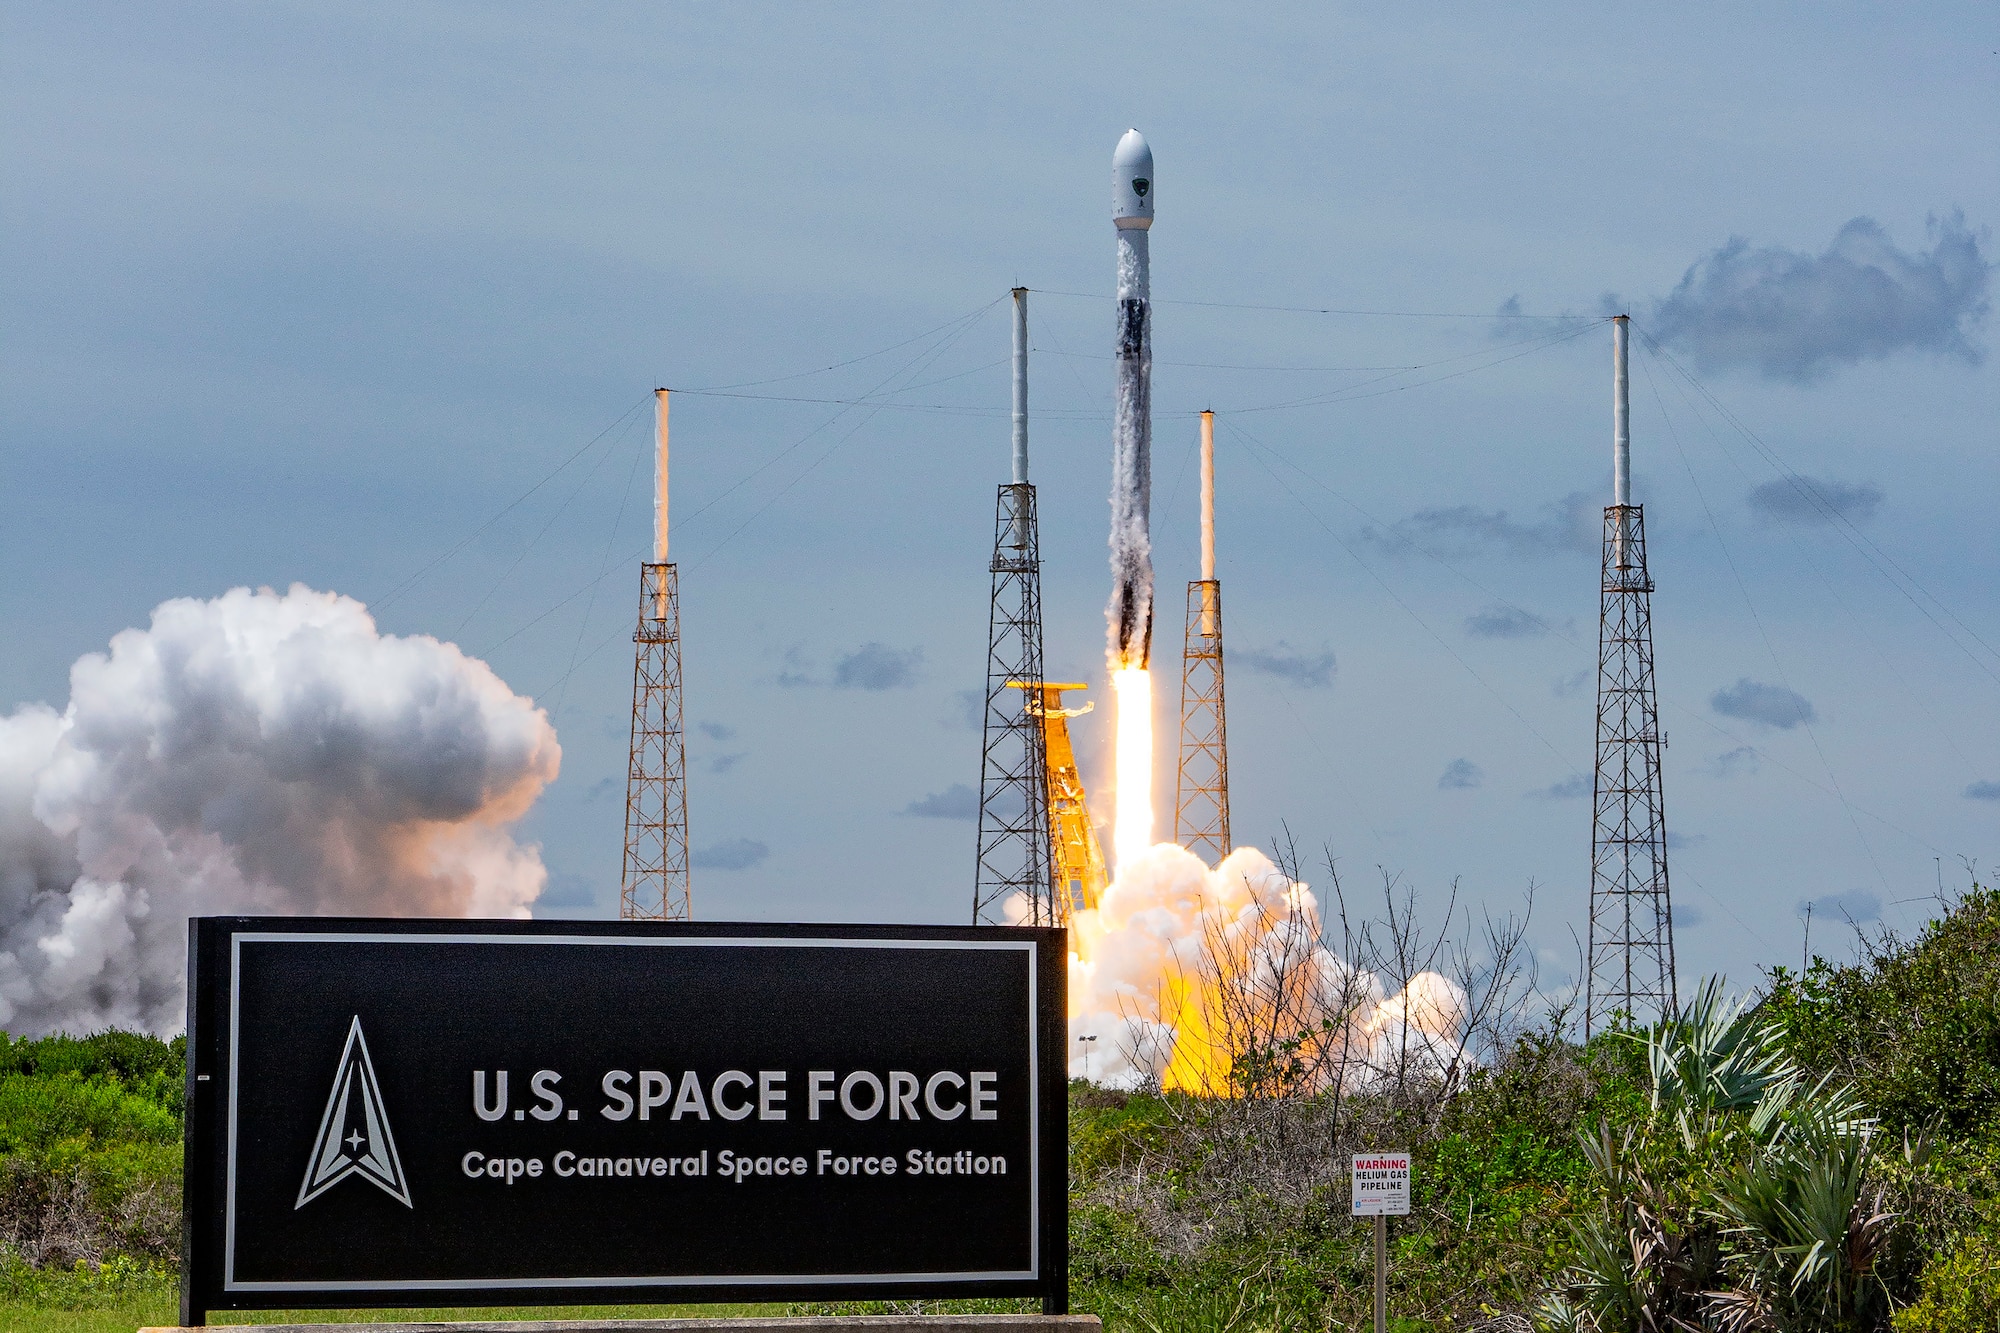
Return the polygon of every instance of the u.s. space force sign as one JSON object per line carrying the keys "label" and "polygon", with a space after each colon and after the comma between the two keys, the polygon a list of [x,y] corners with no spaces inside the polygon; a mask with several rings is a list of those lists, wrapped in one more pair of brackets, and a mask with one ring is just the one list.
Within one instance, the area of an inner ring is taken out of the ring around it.
{"label": "u.s. space force sign", "polygon": [[1030,929],[212,918],[192,923],[183,1322],[223,1308],[1036,1294],[1059,1309],[1065,1289],[1064,955],[1061,932]]}

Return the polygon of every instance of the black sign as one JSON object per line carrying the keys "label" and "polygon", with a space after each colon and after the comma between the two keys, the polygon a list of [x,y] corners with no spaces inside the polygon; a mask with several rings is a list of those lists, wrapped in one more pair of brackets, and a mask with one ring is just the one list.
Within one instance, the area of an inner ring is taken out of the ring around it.
{"label": "black sign", "polygon": [[1065,946],[1061,930],[570,922],[212,918],[191,922],[183,1323],[200,1324],[207,1309],[1036,1295],[1060,1311],[1066,1295]]}

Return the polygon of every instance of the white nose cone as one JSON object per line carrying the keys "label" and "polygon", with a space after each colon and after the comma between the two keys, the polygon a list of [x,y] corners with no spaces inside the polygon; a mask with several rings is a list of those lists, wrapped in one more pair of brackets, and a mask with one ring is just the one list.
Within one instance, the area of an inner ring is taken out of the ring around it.
{"label": "white nose cone", "polygon": [[1137,129],[1130,129],[1121,138],[1114,152],[1113,165],[1113,214],[1115,226],[1120,229],[1150,229],[1154,216],[1153,159],[1151,151],[1142,134]]}

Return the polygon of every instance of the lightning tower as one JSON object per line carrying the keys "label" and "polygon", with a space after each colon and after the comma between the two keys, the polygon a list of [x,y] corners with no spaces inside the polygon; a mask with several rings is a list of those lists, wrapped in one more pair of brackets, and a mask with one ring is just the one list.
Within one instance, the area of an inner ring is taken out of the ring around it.
{"label": "lightning tower", "polygon": [[1028,478],[1026,288],[1014,288],[1012,482],[998,486],[993,554],[986,686],[982,719],[983,739],[973,924],[1059,924],[1067,921],[1066,898],[1057,896],[1052,872],[1045,707],[1036,494]]}
{"label": "lightning tower", "polygon": [[1604,510],[1592,855],[1585,1032],[1620,1011],[1643,1024],[1675,1007],[1677,999],[1661,771],[1662,739],[1658,723],[1650,601],[1653,585],[1648,572],[1642,507],[1631,503],[1628,363],[1629,319],[1614,317],[1614,503]]}
{"label": "lightning tower", "polygon": [[637,628],[620,914],[622,920],[692,920],[687,833],[681,649],[676,566],[668,561],[668,446],[669,390],[656,390],[656,473],[654,561],[642,564],[642,586]]}
{"label": "lightning tower", "polygon": [[1218,864],[1230,851],[1230,832],[1221,597],[1215,570],[1213,412],[1201,412],[1201,579],[1188,584],[1182,684],[1180,737],[1174,841],[1212,865]]}

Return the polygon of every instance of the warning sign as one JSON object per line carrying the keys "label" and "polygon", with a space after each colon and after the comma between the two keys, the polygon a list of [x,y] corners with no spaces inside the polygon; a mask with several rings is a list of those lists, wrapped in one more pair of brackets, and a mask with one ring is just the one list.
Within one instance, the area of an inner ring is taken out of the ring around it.
{"label": "warning sign", "polygon": [[1352,1216],[1407,1216],[1411,1210],[1411,1155],[1406,1152],[1376,1152],[1356,1155],[1353,1159],[1352,1186]]}

